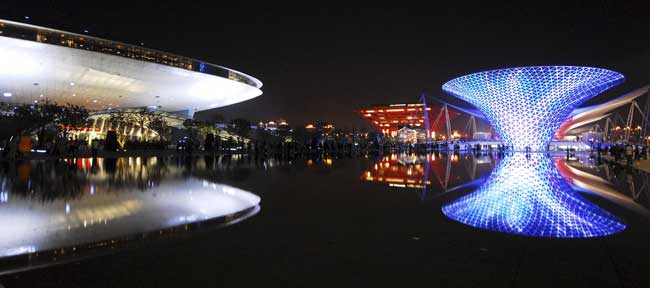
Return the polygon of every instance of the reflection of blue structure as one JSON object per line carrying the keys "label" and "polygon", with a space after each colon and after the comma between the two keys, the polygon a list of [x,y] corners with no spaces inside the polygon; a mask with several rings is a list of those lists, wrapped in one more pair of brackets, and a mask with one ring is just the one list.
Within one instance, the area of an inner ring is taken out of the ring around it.
{"label": "reflection of blue structure", "polygon": [[443,90],[472,104],[485,114],[503,142],[517,150],[526,150],[526,146],[535,151],[546,150],[552,136],[573,110],[585,101],[610,88],[623,82],[625,78],[621,74],[609,70],[589,67],[557,66],[541,66],[537,67],[523,67],[485,71],[460,77],[443,84]]}
{"label": "reflection of blue structure", "polygon": [[626,227],[618,217],[589,202],[570,188],[547,156],[536,154],[528,155],[516,154],[505,158],[497,165],[494,171],[478,190],[444,205],[441,210],[449,218],[474,227],[501,232],[531,236],[562,238],[581,238],[608,235],[621,231]]}

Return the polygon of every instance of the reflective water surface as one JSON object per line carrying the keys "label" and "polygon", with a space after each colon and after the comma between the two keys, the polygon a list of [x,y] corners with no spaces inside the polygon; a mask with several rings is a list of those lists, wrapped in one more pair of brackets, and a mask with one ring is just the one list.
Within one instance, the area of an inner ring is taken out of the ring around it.
{"label": "reflective water surface", "polygon": [[474,192],[446,204],[442,208],[444,214],[453,219],[474,227],[503,232],[531,236],[566,238],[579,238],[609,235],[623,230],[625,226],[620,218],[589,202],[572,189],[553,164],[548,156],[541,154],[526,155],[522,154],[508,155],[501,161],[486,181]]}
{"label": "reflective water surface", "polygon": [[164,158],[136,158],[110,159],[70,159],[63,161],[36,161],[20,163],[17,167],[5,166],[2,177],[0,213],[0,257],[16,256],[29,254],[28,264],[76,256],[104,248],[117,248],[145,238],[165,237],[185,232],[190,229],[189,224],[209,222],[214,226],[231,224],[251,216],[259,211],[260,197],[247,191],[187,174],[187,167],[173,163],[166,163]]}
{"label": "reflective water surface", "polygon": [[[236,227],[248,227],[249,245],[274,245],[272,239],[281,244],[289,237],[299,239],[315,228],[321,233],[348,235],[380,230],[389,235],[397,229],[431,230],[470,239],[481,233],[509,234],[533,238],[586,238],[624,234],[628,231],[646,231],[650,204],[650,179],[646,173],[612,164],[589,154],[573,156],[537,154],[458,153],[402,154],[386,155],[329,155],[307,158],[290,158],[284,157],[261,159],[244,155],[183,157],[139,157],[108,159],[76,159],[31,161],[0,165],[0,264],[5,274],[19,269],[83,258],[126,248],[147,249],[139,244],[178,238],[191,239],[200,231],[208,231],[255,216]],[[269,207],[260,210],[260,204],[269,203]],[[213,233],[231,233],[221,230]]]}

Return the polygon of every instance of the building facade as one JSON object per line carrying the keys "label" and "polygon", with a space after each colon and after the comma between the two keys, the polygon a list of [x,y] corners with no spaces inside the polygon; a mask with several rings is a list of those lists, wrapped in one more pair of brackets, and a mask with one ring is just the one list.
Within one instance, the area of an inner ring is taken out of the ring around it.
{"label": "building facade", "polygon": [[[398,131],[404,127],[415,130],[423,136],[429,135],[431,139],[442,138],[447,136],[435,134],[439,129],[445,125],[445,121],[444,117],[439,117],[441,112],[441,107],[433,105],[425,109],[423,104],[419,103],[411,103],[407,104],[381,104],[356,110],[355,112],[372,124],[378,131],[387,137],[399,137]],[[449,109],[449,116],[450,120],[460,115],[457,111]],[[422,139],[427,137],[418,137]]]}

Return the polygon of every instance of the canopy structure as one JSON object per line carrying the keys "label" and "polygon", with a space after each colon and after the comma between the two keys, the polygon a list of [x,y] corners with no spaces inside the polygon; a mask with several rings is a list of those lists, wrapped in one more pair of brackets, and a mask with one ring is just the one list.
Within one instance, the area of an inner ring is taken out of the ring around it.
{"label": "canopy structure", "polygon": [[182,56],[134,45],[42,27],[4,20],[0,21],[0,101],[11,103],[37,103],[47,100],[63,104],[68,103],[83,106],[92,110],[120,108],[150,107],[170,112],[185,111],[184,115],[191,116],[197,111],[220,107],[244,101],[261,95],[262,82],[239,71]]}
{"label": "canopy structure", "polygon": [[624,81],[623,75],[613,71],[598,68],[569,66],[531,66],[485,71],[456,78],[443,85],[443,90],[452,95],[472,104],[482,112],[492,125],[505,145],[511,146],[514,150],[524,150],[541,151],[546,150],[552,137],[572,111],[587,100]]}

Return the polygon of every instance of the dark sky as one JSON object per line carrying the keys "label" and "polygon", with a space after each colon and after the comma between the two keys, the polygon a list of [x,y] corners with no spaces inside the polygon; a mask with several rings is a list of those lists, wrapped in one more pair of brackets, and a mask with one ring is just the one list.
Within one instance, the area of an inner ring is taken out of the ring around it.
{"label": "dark sky", "polygon": [[[351,110],[376,103],[416,102],[423,90],[439,98],[455,101],[441,91],[442,84],[457,76],[495,68],[536,65],[581,65],[612,69],[626,75],[626,83],[604,94],[593,103],[616,96],[650,82],[650,1],[592,1],[563,1],[556,5],[543,1],[486,2],[480,5],[462,1],[427,2],[427,6],[396,7],[358,6],[321,6],[323,2],[305,2],[306,5],[289,7],[259,6],[243,1],[241,6],[214,7],[218,0],[195,5],[195,1],[169,2],[159,1],[147,3],[133,0],[130,6],[119,7],[111,2],[100,7],[90,1],[74,5],[59,1],[9,1],[0,7],[0,17],[75,32],[88,29],[90,35],[137,44],[143,41],[146,46],[203,60],[238,70],[258,78],[264,83],[263,96],[216,110],[228,118],[243,116],[253,122],[282,118],[295,125],[318,120],[333,122],[338,127],[359,128],[370,127]],[[209,111],[196,116],[209,117]]]}

